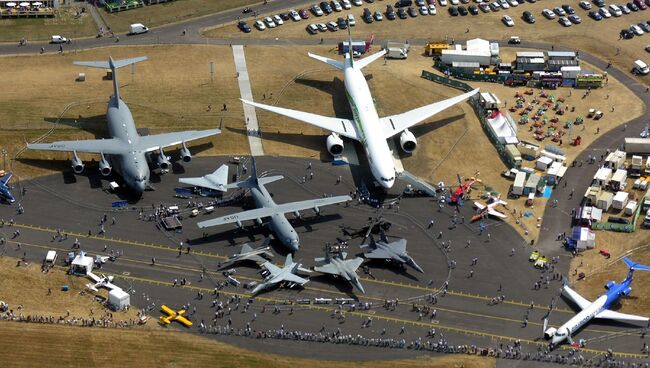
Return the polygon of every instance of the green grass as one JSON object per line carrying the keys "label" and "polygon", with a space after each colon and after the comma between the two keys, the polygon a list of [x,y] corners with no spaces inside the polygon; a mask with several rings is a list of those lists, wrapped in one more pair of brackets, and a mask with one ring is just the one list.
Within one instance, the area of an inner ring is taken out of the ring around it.
{"label": "green grass", "polygon": [[77,17],[76,14],[76,8],[66,8],[68,9],[59,10],[54,18],[22,19],[4,19],[0,20],[0,42],[14,42],[18,43],[21,38],[26,37],[28,42],[38,40],[42,41],[50,39],[51,35],[59,34],[72,39],[83,37],[90,36],[96,33],[96,26],[91,16],[88,12],[84,13]]}

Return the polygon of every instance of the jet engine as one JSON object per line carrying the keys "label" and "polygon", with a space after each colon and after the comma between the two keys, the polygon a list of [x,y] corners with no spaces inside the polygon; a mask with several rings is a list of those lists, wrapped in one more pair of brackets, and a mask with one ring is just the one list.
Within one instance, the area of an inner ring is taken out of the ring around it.
{"label": "jet engine", "polygon": [[99,163],[99,168],[100,172],[103,176],[107,176],[111,174],[112,168],[109,163],[106,159],[102,153],[101,158],[101,159]]}
{"label": "jet engine", "polygon": [[553,327],[549,327],[544,333],[545,340],[546,339],[551,339],[555,334],[557,330],[557,329]]}
{"label": "jet engine", "polygon": [[84,165],[81,159],[77,156],[76,152],[74,152],[74,155],[71,161],[71,165],[73,169],[74,172],[78,174],[82,173],[84,169]]}
{"label": "jet engine", "polygon": [[629,296],[632,290],[632,288],[628,286],[628,287],[623,290],[622,293],[623,296]]}
{"label": "jet engine", "polygon": [[180,151],[180,156],[184,163],[185,162],[190,162],[192,158],[192,156],[189,150],[186,146],[184,142]]}
{"label": "jet engine", "polygon": [[344,146],[343,141],[339,136],[339,135],[335,133],[331,133],[328,137],[326,141],[327,147],[328,150],[331,155],[336,156],[342,154]]}
{"label": "jet engine", "polygon": [[164,171],[167,171],[171,165],[170,161],[169,160],[166,156],[161,148],[159,154],[157,158],[157,164],[160,169]]}
{"label": "jet engine", "polygon": [[412,132],[411,132],[407,129],[405,129],[400,135],[400,145],[403,151],[407,153],[411,153],[416,149],[417,145],[417,141],[415,137]]}
{"label": "jet engine", "polygon": [[616,285],[616,282],[612,281],[608,281],[606,285],[605,284],[605,288],[609,290],[610,289]]}

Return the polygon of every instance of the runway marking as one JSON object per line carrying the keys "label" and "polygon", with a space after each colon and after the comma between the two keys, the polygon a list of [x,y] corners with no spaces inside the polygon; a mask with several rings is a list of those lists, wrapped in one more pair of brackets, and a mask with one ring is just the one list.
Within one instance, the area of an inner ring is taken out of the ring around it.
{"label": "runway marking", "polygon": [[[345,315],[352,315],[364,318],[375,319],[419,327],[425,327],[429,328],[434,327],[441,330],[449,331],[461,334],[504,340],[513,342],[518,341],[532,345],[547,346],[547,342],[531,340],[473,330],[427,322],[410,320],[406,319],[378,314],[373,311],[348,311]],[[170,286],[174,284],[168,282],[163,282],[139,277],[114,274],[115,277],[122,278],[148,283],[165,286]],[[331,313],[333,306],[310,305],[299,305],[306,309]],[[617,357],[644,359],[648,355],[636,353],[614,352]],[[608,351],[587,348],[583,348],[579,351],[595,354],[603,354]],[[213,290],[211,289],[188,285],[181,287],[198,291],[205,291],[209,292]],[[267,297],[254,297],[259,300],[274,302],[285,302],[285,300],[280,300]],[[219,292],[226,295],[237,295],[241,297],[249,298],[252,296],[238,293],[223,291]],[[563,350],[573,350],[571,346],[562,345],[559,348]]]}
{"label": "runway marking", "polygon": [[[237,73],[237,77],[241,98],[250,101],[256,101],[253,97],[250,81],[245,58],[244,47],[243,45],[232,45],[232,50]],[[254,107],[242,102],[245,118],[244,124],[246,125],[247,130],[260,131],[256,112]],[[247,135],[252,156],[263,156],[264,154],[261,136],[249,133]]]}

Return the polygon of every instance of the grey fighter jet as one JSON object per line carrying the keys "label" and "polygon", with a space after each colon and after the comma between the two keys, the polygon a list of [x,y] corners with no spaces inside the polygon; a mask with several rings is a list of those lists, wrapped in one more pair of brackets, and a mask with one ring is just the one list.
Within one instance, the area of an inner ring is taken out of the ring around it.
{"label": "grey fighter jet", "polygon": [[413,258],[408,255],[406,249],[407,239],[400,239],[390,243],[382,230],[380,233],[381,238],[379,241],[375,241],[374,237],[370,234],[370,243],[361,245],[360,247],[363,252],[365,257],[369,259],[383,259],[395,262],[401,265],[407,265],[422,273],[423,273],[423,269],[415,262]]}
{"label": "grey fighter jet", "polygon": [[248,260],[256,262],[260,264],[267,262],[269,260],[266,258],[272,258],[273,254],[270,250],[270,246],[267,246],[268,242],[264,242],[266,243],[260,247],[253,249],[247,244],[243,244],[240,252],[235,254],[231,256],[226,260],[219,263],[218,268],[220,269],[228,267],[232,265],[237,262],[244,261]]}
{"label": "grey fighter jet", "polygon": [[182,183],[218,191],[225,192],[227,191],[226,185],[228,180],[228,165],[221,165],[217,170],[210,174],[199,177],[179,178],[179,182]]}
{"label": "grey fighter jet", "polygon": [[296,271],[311,272],[311,271],[302,268],[300,264],[293,262],[291,253],[289,253],[286,258],[284,267],[281,268],[276,266],[270,262],[264,262],[261,266],[267,270],[269,274],[264,281],[254,287],[254,289],[250,292],[254,295],[263,290],[268,289],[282,282],[287,282],[291,288],[296,284],[302,286],[310,280],[295,275]]}
{"label": "grey fighter jet", "polygon": [[241,227],[243,221],[254,220],[260,225],[264,223],[262,218],[269,218],[269,221],[271,229],[283,244],[293,252],[299,250],[299,237],[295,230],[283,214],[293,212],[298,218],[300,214],[299,211],[313,208],[316,213],[320,213],[320,207],[348,201],[352,198],[347,195],[294,202],[282,204],[276,204],[267,190],[264,185],[284,178],[280,175],[265,177],[258,177],[254,157],[252,160],[253,171],[252,176],[245,180],[239,182],[228,184],[226,188],[246,188],[250,190],[257,208],[255,209],[200,222],[197,225],[201,228],[209,227],[231,223],[236,223],[238,227]]}
{"label": "grey fighter jet", "polygon": [[107,116],[108,130],[111,138],[104,139],[28,144],[27,148],[37,150],[62,151],[73,152],[72,167],[75,173],[80,174],[85,166],[76,153],[92,153],[100,155],[99,169],[103,176],[108,176],[113,169],[122,176],[127,186],[140,196],[144,190],[150,187],[149,183],[150,171],[147,161],[147,157],[151,152],[158,151],[156,162],[163,172],[167,171],[171,165],[169,158],[163,153],[163,148],[181,144],[182,148],[180,154],[183,161],[189,162],[192,156],[185,144],[190,141],[215,135],[220,133],[220,129],[212,129],[200,131],[184,131],[145,136],[140,136],[137,132],[133,117],[127,105],[120,99],[117,69],[146,60],[146,56],[115,61],[111,58],[107,61],[74,62],[75,65],[106,69],[110,69],[112,74],[114,93],[108,103]]}
{"label": "grey fighter jet", "polygon": [[363,263],[363,259],[359,257],[352,259],[346,259],[347,255],[345,252],[335,253],[326,252],[324,257],[315,258],[315,261],[318,265],[314,267],[315,271],[341,277],[348,281],[360,291],[365,294],[365,291],[360,281],[356,272],[359,266]]}

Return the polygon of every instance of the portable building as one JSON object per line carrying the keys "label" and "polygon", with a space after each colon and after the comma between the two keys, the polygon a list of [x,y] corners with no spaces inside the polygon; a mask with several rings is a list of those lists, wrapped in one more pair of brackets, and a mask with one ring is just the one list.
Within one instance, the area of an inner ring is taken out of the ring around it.
{"label": "portable building", "polygon": [[614,173],[609,183],[609,184],[613,190],[621,190],[625,188],[626,184],[627,175],[628,171],[623,169],[619,169],[614,172]]}
{"label": "portable building", "polygon": [[550,165],[554,162],[551,158],[544,156],[538,159],[536,163],[536,169],[542,171],[546,171]]}
{"label": "portable building", "polygon": [[522,162],[521,155],[517,148],[515,144],[506,144],[505,146],[506,154],[513,160],[515,167],[520,167]]}
{"label": "portable building", "polygon": [[644,196],[643,201],[643,208],[642,208],[644,211],[650,208],[650,189],[648,189],[648,190]]}
{"label": "portable building", "polygon": [[626,137],[624,140],[624,145],[626,152],[633,153],[646,154],[650,153],[650,138],[642,138]]}
{"label": "portable building", "polygon": [[633,155],[632,158],[631,163],[628,169],[629,171],[629,176],[632,177],[640,177],[643,165],[643,159],[642,157],[637,155]]}
{"label": "portable building", "polygon": [[528,195],[530,193],[536,193],[541,182],[541,176],[536,174],[531,174],[525,184],[524,189],[524,195]]}
{"label": "portable building", "polygon": [[555,59],[553,60],[548,60],[547,63],[547,70],[553,72],[557,72],[562,70],[562,68],[567,67],[578,67],[578,61],[576,60],[559,59]]}
{"label": "portable building", "polygon": [[610,168],[604,167],[600,167],[597,171],[593,178],[594,179],[594,183],[598,185],[603,187],[609,184],[609,182],[611,179],[613,170]]}
{"label": "portable building", "polygon": [[576,52],[572,51],[547,51],[546,54],[548,59],[551,60],[576,60],[577,56]]}
{"label": "portable building", "polygon": [[454,61],[467,62],[475,62],[485,66],[493,64],[496,64],[499,56],[499,49],[498,44],[494,43],[491,44],[489,41],[477,38],[467,41],[465,49],[464,50],[460,44],[454,46],[452,49],[442,50],[441,53],[441,61],[448,65],[452,64]]}
{"label": "portable building", "polygon": [[130,294],[124,291],[120,288],[115,288],[110,290],[108,296],[108,305],[110,309],[117,310],[123,310],[127,308],[130,304]]}
{"label": "portable building", "polygon": [[94,262],[93,258],[85,255],[85,252],[82,251],[74,258],[71,264],[71,273],[75,275],[84,276],[92,272]]}
{"label": "portable building", "polygon": [[512,194],[518,196],[524,195],[523,194],[524,188],[526,180],[527,175],[526,172],[521,171],[516,174],[515,180],[513,184]]}
{"label": "portable building", "polygon": [[597,186],[590,186],[585,193],[585,198],[587,199],[588,203],[592,205],[597,203],[598,198],[600,195],[601,191],[601,187],[596,185]]}
{"label": "portable building", "polygon": [[597,202],[596,207],[601,209],[604,211],[608,211],[612,204],[614,194],[610,192],[606,192],[602,191],[599,195]]}
{"label": "portable building", "polygon": [[632,216],[635,212],[637,209],[638,205],[637,201],[630,200],[625,207],[624,212],[625,216],[626,215]]}
{"label": "portable building", "polygon": [[572,228],[572,234],[571,239],[575,245],[576,249],[580,250],[591,249],[595,247],[595,233],[591,229],[587,227],[582,227],[576,226]]}
{"label": "portable building", "polygon": [[479,101],[481,105],[482,106],[486,109],[492,110],[496,110],[499,109],[499,106],[501,102],[496,95],[490,92],[481,92],[479,95]]}
{"label": "portable building", "polygon": [[615,151],[610,153],[606,158],[604,166],[607,167],[614,169],[612,170],[617,170],[622,167],[623,167],[625,162],[626,156],[626,152],[618,150]]}
{"label": "portable building", "polygon": [[519,150],[522,156],[526,157],[528,159],[533,160],[539,157],[540,155],[540,146],[533,143],[528,142],[524,141],[520,141],[520,142],[517,147]]}
{"label": "portable building", "polygon": [[576,79],[578,74],[580,74],[581,70],[582,69],[578,66],[562,66],[560,70],[562,74],[562,78],[565,79]]}
{"label": "portable building", "polygon": [[547,178],[549,178],[550,184],[557,184],[562,179],[565,174],[568,168],[561,163],[557,162],[552,162],[550,166],[548,167],[547,172]]}
{"label": "portable building", "polygon": [[541,157],[542,156],[545,156],[550,158],[557,162],[559,162],[563,163],[566,161],[566,157],[562,154],[554,153],[545,149],[540,152]]}
{"label": "portable building", "polygon": [[645,165],[643,170],[644,174],[649,175],[650,173],[650,156],[648,156],[646,160]]}
{"label": "portable building", "polygon": [[617,210],[621,210],[624,209],[627,204],[629,197],[629,193],[621,191],[619,191],[614,195],[612,203],[612,207]]}

